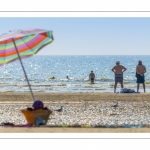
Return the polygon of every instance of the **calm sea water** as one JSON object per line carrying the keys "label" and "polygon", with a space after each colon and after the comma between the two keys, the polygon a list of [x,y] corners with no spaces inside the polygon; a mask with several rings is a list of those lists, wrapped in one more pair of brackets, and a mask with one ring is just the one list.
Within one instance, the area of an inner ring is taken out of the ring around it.
{"label": "calm sea water", "polygon": [[[135,70],[138,60],[142,60],[144,65],[147,67],[147,73],[145,74],[146,84],[147,91],[150,91],[150,56],[91,56],[40,56],[36,55],[29,58],[23,59],[23,63],[29,79],[32,86],[33,91],[44,92],[109,92],[113,91],[114,78],[114,74],[111,70],[115,63],[115,62],[119,60],[121,64],[125,66],[127,70],[124,74],[124,86],[132,89],[136,89],[136,85]],[[18,60],[17,61],[10,63],[0,67],[0,92],[7,92],[11,91],[16,92],[21,91],[29,91],[21,66]],[[88,77],[91,70],[93,70],[96,76],[95,84],[91,86],[89,80],[88,82]],[[67,74],[70,78],[68,81],[66,78]],[[55,79],[49,79],[54,75]],[[120,90],[120,86],[118,86],[118,91]]]}

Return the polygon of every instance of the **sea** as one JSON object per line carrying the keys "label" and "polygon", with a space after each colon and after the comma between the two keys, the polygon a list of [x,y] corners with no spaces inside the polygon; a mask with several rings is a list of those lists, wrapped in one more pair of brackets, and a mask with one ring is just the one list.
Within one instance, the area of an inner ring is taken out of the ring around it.
{"label": "sea", "polygon": [[[124,78],[124,87],[136,90],[136,79],[135,74],[136,66],[140,59],[146,67],[147,71],[145,75],[146,87],[146,91],[150,93],[150,56],[148,55],[88,55],[70,55],[72,56],[67,55],[61,56],[63,55],[53,56],[35,55],[28,58],[22,59],[23,64],[29,80],[33,92],[114,92],[114,74],[111,70],[115,64],[116,61],[120,61],[120,64],[126,67],[127,69],[123,76]],[[26,80],[21,66],[19,60],[0,66],[0,92],[29,92],[29,88]],[[89,78],[89,74],[92,70],[96,76],[95,80],[95,84],[90,84]],[[117,93],[121,90],[119,83],[117,87]],[[140,87],[140,91],[143,92],[142,85]],[[67,75],[69,78],[68,80],[66,77]]]}

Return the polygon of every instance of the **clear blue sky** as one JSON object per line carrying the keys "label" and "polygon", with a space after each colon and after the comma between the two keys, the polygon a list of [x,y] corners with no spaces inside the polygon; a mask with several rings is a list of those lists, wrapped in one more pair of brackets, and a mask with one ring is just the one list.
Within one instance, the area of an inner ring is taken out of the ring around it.
{"label": "clear blue sky", "polygon": [[29,29],[38,28],[45,29],[53,31],[54,41],[39,52],[38,55],[150,55],[150,18],[89,18],[91,17],[83,18],[65,18],[60,18],[0,18],[0,34],[6,33],[10,30],[23,29]]}

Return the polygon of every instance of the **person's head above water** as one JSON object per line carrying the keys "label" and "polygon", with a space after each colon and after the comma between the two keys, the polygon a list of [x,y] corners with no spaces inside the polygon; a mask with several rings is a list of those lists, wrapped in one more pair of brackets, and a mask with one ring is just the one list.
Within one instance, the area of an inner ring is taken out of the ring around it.
{"label": "person's head above water", "polygon": [[93,73],[93,71],[90,72]]}

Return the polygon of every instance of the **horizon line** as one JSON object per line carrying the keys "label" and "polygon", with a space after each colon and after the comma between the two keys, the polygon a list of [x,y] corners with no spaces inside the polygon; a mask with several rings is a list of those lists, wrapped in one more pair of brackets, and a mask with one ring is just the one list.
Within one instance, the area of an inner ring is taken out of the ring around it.
{"label": "horizon line", "polygon": [[56,55],[52,54],[53,55],[49,54],[49,55],[44,54],[46,55],[41,54],[37,54],[37,56],[149,56],[150,54],[149,55],[147,54],[139,55],[141,54],[137,55],[138,54],[134,55],[131,54],[127,55],[129,54],[123,55],[112,55],[108,54],[110,55],[106,54],[100,55],[101,54],[97,55],[93,55],[87,54],[89,55],[85,54],[81,55],[79,54],[73,55],[75,54],[71,55],[73,54],[64,54],[66,55],[60,54],[54,54]]}
{"label": "horizon line", "polygon": [[132,11],[133,10],[125,11],[126,10],[121,11],[117,10],[119,11],[115,11],[111,10],[113,11],[105,10],[101,11],[97,10],[88,11],[88,10],[83,11],[81,10],[77,11],[73,10],[74,11],[69,10],[65,11],[67,10],[60,10],[62,11],[56,10],[51,11],[47,10],[43,10],[45,11],[41,10],[37,11],[39,10],[31,10],[27,11],[21,10],[23,11],[19,10],[15,11],[17,10],[9,10],[11,11],[7,10],[2,10],[4,11],[0,11],[1,12],[136,12],[134,13],[139,12],[150,12],[149,10],[145,10],[139,11],[138,10]]}

